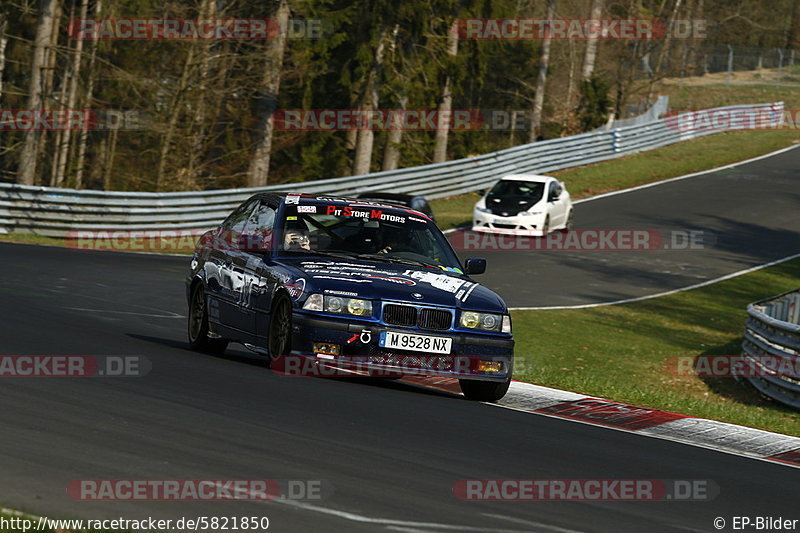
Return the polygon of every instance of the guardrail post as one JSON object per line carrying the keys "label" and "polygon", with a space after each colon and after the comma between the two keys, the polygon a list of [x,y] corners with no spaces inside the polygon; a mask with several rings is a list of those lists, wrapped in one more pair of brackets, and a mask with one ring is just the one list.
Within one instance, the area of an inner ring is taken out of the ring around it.
{"label": "guardrail post", "polygon": [[615,128],[612,133],[612,148],[614,153],[618,153],[621,151],[620,142],[621,135],[618,128]]}

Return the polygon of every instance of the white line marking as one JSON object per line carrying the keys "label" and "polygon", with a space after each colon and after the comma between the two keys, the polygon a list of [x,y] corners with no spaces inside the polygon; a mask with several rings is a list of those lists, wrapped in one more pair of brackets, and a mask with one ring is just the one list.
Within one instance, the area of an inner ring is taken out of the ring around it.
{"label": "white line marking", "polygon": [[93,309],[74,307],[64,307],[64,309],[74,310],[84,312],[110,313],[117,314],[131,315],[144,316],[158,318],[176,318],[181,319],[186,318],[185,316],[165,311],[166,314],[156,314],[133,312],[118,311],[114,310],[97,309]]}
{"label": "white line marking", "polygon": [[[644,184],[624,189],[613,191],[573,201],[573,205],[639,190],[668,183],[713,173],[753,162],[780,154],[796,148],[800,147],[800,144],[796,144],[760,156],[718,167],[693,173]],[[442,231],[446,234],[456,231],[469,229],[471,226],[466,225]]]}
{"label": "white line marking", "polygon": [[487,513],[482,513],[486,516],[493,518],[523,525],[527,525],[537,527],[537,531],[546,530],[555,533],[582,533],[581,531],[563,528],[543,523],[511,517],[506,515]]}
{"label": "white line marking", "polygon": [[[560,420],[588,425],[599,428],[627,433],[655,439],[673,442],[714,451],[740,457],[758,460],[764,462],[775,465],[793,468],[800,469],[800,465],[791,464],[773,460],[763,456],[750,454],[746,452],[740,452],[734,451],[728,448],[718,448],[710,444],[701,443],[680,439],[673,436],[661,435],[657,435],[646,433],[641,430],[631,430],[610,426],[604,425],[589,421],[571,418],[566,418],[547,413],[537,412],[497,403],[482,402],[488,405],[497,407]],[[787,435],[776,434],[783,438]]]}
{"label": "white line marking", "polygon": [[725,275],[714,279],[684,287],[654,294],[609,302],[605,302],[564,306],[519,307],[509,307],[509,310],[559,310],[582,309],[623,304],[647,300],[707,286],[713,284],[789,261],[800,257],[799,253],[767,263]]}
{"label": "white line marking", "polygon": [[756,161],[774,156],[800,147],[800,144],[796,144],[760,156],[710,169],[645,184],[625,189],[610,192],[574,201],[573,205],[586,202],[639,190],[672,182],[695,177],[720,171],[751,163]]}
{"label": "white line marking", "polygon": [[[275,499],[273,500],[262,502],[266,504],[275,503],[282,504],[304,510],[321,513],[356,522],[374,524],[388,526],[395,526],[403,528],[431,528],[460,531],[485,532],[486,528],[428,522],[417,522],[401,520],[370,517],[346,511],[317,506],[295,500]],[[493,529],[498,533],[519,533],[519,530],[499,530]]]}

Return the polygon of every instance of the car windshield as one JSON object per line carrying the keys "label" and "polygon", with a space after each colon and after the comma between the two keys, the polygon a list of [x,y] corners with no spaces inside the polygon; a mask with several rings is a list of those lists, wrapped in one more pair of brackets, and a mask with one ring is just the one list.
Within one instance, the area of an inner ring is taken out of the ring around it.
{"label": "car windshield", "polygon": [[534,200],[542,198],[544,192],[545,182],[507,180],[499,180],[492,188],[489,192],[488,196],[522,196]]}
{"label": "car windshield", "polygon": [[387,262],[440,266],[461,274],[458,259],[444,236],[434,223],[411,214],[382,207],[346,205],[287,205],[282,230],[281,248],[283,252],[317,254],[368,259]]}

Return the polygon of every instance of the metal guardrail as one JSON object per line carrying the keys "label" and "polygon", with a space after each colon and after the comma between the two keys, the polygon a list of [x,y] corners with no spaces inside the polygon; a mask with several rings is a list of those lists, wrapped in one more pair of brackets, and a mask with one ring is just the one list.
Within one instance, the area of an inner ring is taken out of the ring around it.
{"label": "metal guardrail", "polygon": [[759,391],[769,397],[796,409],[800,409],[800,376],[790,370],[800,368],[800,289],[747,305],[748,315],[742,348],[742,357],[748,363],[745,367],[759,370],[755,372],[748,372],[745,378]]}
{"label": "metal guardrail", "polygon": [[[362,175],[253,188],[165,193],[96,191],[0,184],[0,233],[16,232],[58,237],[80,230],[106,231],[125,230],[170,230],[210,228],[216,226],[234,207],[256,192],[290,190],[294,192],[346,195],[377,190],[425,195],[429,198],[440,198],[486,188],[502,176],[513,173],[545,173],[607,160],[718,132],[744,129],[745,125],[707,124],[700,128],[685,114],[640,124],[538,142],[460,160]],[[767,116],[777,127],[783,118],[783,102],[766,104],[731,106],[706,111],[735,112],[762,117]]]}

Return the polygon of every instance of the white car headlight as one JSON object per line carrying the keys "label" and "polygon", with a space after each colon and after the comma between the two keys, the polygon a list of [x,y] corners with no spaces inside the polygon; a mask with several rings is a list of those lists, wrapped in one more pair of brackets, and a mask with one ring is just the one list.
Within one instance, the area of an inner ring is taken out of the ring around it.
{"label": "white car headlight", "polygon": [[[488,313],[482,313],[470,311],[462,311],[459,323],[461,327],[471,329],[478,329],[488,331],[505,332],[506,326],[507,316]],[[508,322],[508,332],[510,332],[510,319]]]}
{"label": "white car headlight", "polygon": [[370,316],[372,313],[372,304],[370,300],[333,296],[318,294],[311,294],[304,304],[302,309],[316,311],[322,311],[340,314],[347,314],[357,316]]}
{"label": "white car headlight", "polygon": [[485,213],[489,213],[491,212],[488,208],[482,207],[476,205],[474,210]]}

